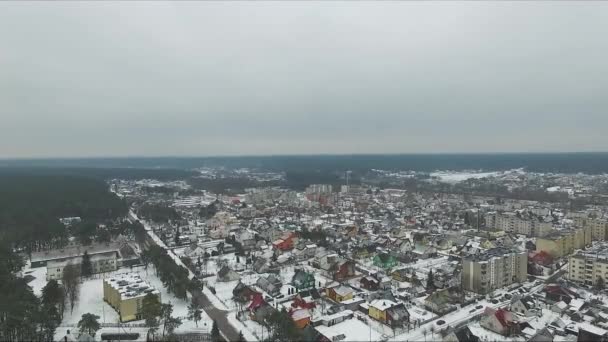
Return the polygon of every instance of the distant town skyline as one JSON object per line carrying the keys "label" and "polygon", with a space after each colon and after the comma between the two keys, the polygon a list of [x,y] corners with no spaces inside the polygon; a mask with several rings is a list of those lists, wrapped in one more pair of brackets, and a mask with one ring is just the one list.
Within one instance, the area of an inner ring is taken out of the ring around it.
{"label": "distant town skyline", "polygon": [[32,158],[73,157],[364,154],[546,152],[608,152],[608,97],[604,94],[608,86],[608,3],[598,2],[258,2],[2,2],[0,10],[0,158]]}

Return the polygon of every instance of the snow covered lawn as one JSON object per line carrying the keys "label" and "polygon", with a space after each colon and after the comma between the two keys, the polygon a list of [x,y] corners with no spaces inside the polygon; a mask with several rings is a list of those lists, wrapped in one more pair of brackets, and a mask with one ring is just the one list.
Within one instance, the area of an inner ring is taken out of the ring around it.
{"label": "snow covered lawn", "polygon": [[242,322],[236,318],[236,312],[232,312],[228,314],[227,318],[230,324],[237,330],[242,332],[244,337],[248,341],[257,341],[262,340],[262,336],[267,337],[267,330],[263,327],[257,323],[250,320]]}
{"label": "snow covered lawn", "polygon": [[[210,331],[212,321],[204,311],[202,313],[202,320],[198,322],[198,328],[194,321],[187,320],[189,300],[182,300],[167,292],[159,278],[156,275],[153,267],[149,267],[147,272],[141,267],[137,267],[132,269],[124,268],[118,270],[99,277],[85,280],[81,283],[79,298],[75,305],[72,313],[70,313],[69,303],[67,305],[62,326],[72,326],[78,323],[81,317],[85,313],[92,313],[100,317],[100,323],[117,323],[119,320],[119,315],[112,307],[103,301],[103,279],[117,274],[126,273],[137,273],[152,286],[161,292],[161,301],[164,303],[169,303],[173,305],[173,316],[178,317],[182,320],[182,324],[177,330],[178,332],[199,331]],[[142,324],[143,320],[130,322],[130,324]]]}
{"label": "snow covered lawn", "polygon": [[23,270],[23,276],[31,276],[35,278],[27,284],[32,288],[34,294],[37,296],[41,296],[43,287],[46,286],[47,282],[46,277],[47,271],[46,267],[32,268],[28,260],[28,262]]}
{"label": "snow covered lawn", "polygon": [[119,320],[119,315],[111,306],[103,301],[103,280],[101,277],[96,279],[89,279],[82,282],[81,281],[79,297],[71,313],[69,302],[66,302],[66,309],[62,323],[62,325],[73,325],[77,324],[83,314],[90,313],[100,316],[100,323],[117,323]]}

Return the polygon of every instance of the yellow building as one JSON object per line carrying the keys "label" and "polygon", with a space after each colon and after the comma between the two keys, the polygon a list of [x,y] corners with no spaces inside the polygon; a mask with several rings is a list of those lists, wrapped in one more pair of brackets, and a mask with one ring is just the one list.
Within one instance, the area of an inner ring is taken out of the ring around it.
{"label": "yellow building", "polygon": [[340,286],[328,289],[328,294],[330,298],[337,302],[341,302],[349,300],[353,298],[354,294],[353,290],[351,288],[341,285]]}
{"label": "yellow building", "polygon": [[536,249],[538,252],[543,251],[554,257],[563,257],[568,255],[579,249],[583,249],[590,245],[592,241],[592,230],[591,226],[565,231],[556,231],[542,238],[538,238],[536,242]]}
{"label": "yellow building", "polygon": [[104,279],[103,286],[104,300],[118,312],[121,322],[125,322],[142,319],[141,311],[144,297],[149,293],[156,295],[161,301],[160,293],[148,284],[142,280],[138,274],[122,274],[110,278]]}
{"label": "yellow building", "polygon": [[490,249],[498,247],[491,241],[486,239],[480,243],[480,247],[482,247],[484,249]]}
{"label": "yellow building", "polygon": [[393,306],[398,305],[397,304],[389,300],[380,299],[376,299],[371,302],[369,306],[369,310],[368,312],[369,316],[381,322],[386,322],[387,318],[387,310]]}

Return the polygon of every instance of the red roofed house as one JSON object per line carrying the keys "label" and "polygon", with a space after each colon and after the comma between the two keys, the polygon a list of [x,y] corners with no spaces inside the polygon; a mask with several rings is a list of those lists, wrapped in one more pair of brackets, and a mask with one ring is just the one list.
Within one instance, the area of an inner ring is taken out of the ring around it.
{"label": "red roofed house", "polygon": [[529,254],[528,259],[534,263],[538,265],[546,266],[550,266],[553,262],[553,257],[548,253],[544,251],[540,251],[540,252],[535,251],[530,253]]}
{"label": "red roofed house", "polygon": [[261,324],[265,324],[270,316],[275,310],[272,306],[268,305],[263,298],[262,294],[258,293],[255,293],[248,307],[250,314],[251,319]]}
{"label": "red roofed house", "polygon": [[281,238],[277,240],[272,243],[273,247],[281,251],[287,251],[293,249],[295,243],[296,235],[294,232],[289,232],[284,234]]}
{"label": "red roofed house", "polygon": [[544,287],[544,291],[546,294],[546,299],[547,299],[553,302],[558,302],[563,301],[569,304],[571,300],[578,297],[575,292],[571,290],[566,287],[556,284],[550,284]]}
{"label": "red roofed house", "polygon": [[333,280],[344,280],[353,277],[355,274],[355,265],[353,261],[347,260],[339,260],[334,266],[332,270]]}
{"label": "red roofed house", "polygon": [[263,306],[267,304],[263,298],[262,294],[255,292],[252,297],[251,302],[248,307],[248,308],[250,311],[254,311]]}
{"label": "red roofed house", "polygon": [[513,318],[512,313],[504,309],[500,308],[496,310],[489,307],[486,307],[480,322],[481,326],[489,330],[504,336],[508,336],[516,332],[517,325]]}
{"label": "red roofed house", "polygon": [[294,299],[292,303],[292,307],[295,308],[314,309],[316,306],[314,302],[306,302],[298,293]]}

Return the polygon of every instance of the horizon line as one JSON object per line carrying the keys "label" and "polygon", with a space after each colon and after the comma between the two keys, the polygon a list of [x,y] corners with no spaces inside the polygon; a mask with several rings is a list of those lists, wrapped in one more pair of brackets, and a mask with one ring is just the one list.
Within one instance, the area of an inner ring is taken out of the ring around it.
{"label": "horizon line", "polygon": [[57,156],[43,157],[0,157],[0,161],[7,161],[62,160],[90,160],[113,159],[150,159],[154,158],[163,159],[172,159],[182,158],[186,159],[223,158],[262,158],[285,157],[328,157],[333,156],[337,157],[354,156],[420,156],[443,155],[529,155],[590,154],[608,154],[608,151],[562,151],[540,152],[533,151],[515,152],[419,152],[397,153],[304,153],[300,154],[296,153],[292,154],[259,154],[231,155],[227,154],[209,155],[130,155],[122,156],[118,155],[96,156],[79,156],[61,157]]}

